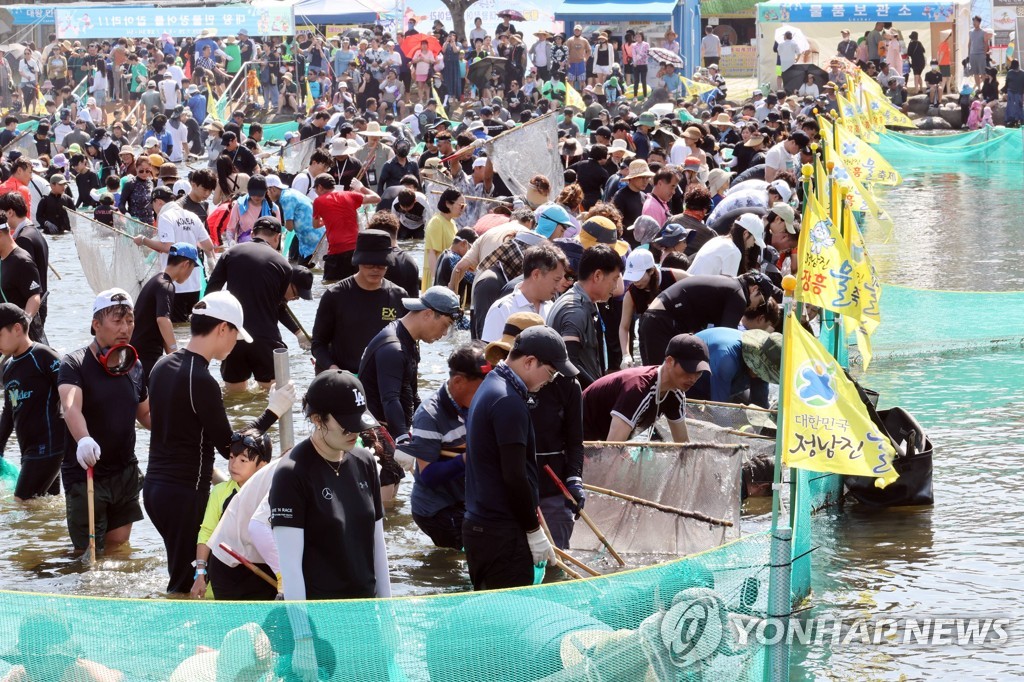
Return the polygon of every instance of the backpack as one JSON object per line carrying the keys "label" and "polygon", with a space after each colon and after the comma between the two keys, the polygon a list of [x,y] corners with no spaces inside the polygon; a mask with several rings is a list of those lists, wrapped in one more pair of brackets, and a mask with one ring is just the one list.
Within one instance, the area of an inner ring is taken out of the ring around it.
{"label": "backpack", "polygon": [[227,224],[233,202],[233,199],[229,199],[216,206],[213,210],[209,212],[207,219],[207,229],[211,240],[215,246],[220,246],[221,242],[221,236]]}

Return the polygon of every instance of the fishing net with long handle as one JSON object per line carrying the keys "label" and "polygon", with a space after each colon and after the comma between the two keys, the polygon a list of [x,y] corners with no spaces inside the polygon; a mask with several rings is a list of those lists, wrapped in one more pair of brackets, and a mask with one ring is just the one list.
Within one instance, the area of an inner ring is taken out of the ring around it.
{"label": "fishing net with long handle", "polygon": [[73,235],[86,279],[95,294],[114,287],[122,288],[136,299],[142,287],[160,268],[159,256],[155,251],[136,245],[127,235],[151,235],[151,227],[129,216],[115,213],[113,229],[80,212],[68,210]]}
{"label": "fishing net with long handle", "polygon": [[550,114],[497,135],[487,143],[488,156],[491,160],[494,171],[499,175],[511,191],[520,196],[526,196],[530,178],[538,174],[544,175],[550,183],[551,188],[549,196],[552,200],[557,197],[564,184],[563,177],[564,171],[558,151],[558,132],[556,115]]}

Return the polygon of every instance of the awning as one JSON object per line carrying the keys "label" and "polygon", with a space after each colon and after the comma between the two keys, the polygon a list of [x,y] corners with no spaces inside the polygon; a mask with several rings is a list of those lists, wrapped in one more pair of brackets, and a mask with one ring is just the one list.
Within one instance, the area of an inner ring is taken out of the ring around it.
{"label": "awning", "polygon": [[717,16],[732,14],[738,14],[751,11],[755,8],[759,0],[703,0],[700,4],[701,14],[702,17]]}
{"label": "awning", "polygon": [[294,14],[297,24],[309,23],[314,24],[371,24],[377,21],[378,14],[389,12],[386,8],[380,6],[373,0],[347,0],[343,3],[330,0],[303,0],[294,4]]}
{"label": "awning", "polygon": [[617,19],[626,19],[634,21],[655,20],[669,20],[677,4],[674,0],[631,2],[627,1],[621,2],[565,2],[555,10],[555,19],[569,22],[612,18]]}

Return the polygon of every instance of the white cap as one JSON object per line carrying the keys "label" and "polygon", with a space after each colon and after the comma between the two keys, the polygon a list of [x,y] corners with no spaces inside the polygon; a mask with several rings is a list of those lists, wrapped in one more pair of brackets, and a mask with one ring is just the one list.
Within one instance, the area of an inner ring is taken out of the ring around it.
{"label": "white cap", "polygon": [[744,213],[735,220],[735,224],[740,226],[753,236],[758,247],[764,250],[765,244],[763,236],[765,229],[763,221],[758,215],[751,213]]}
{"label": "white cap", "polygon": [[267,175],[265,178],[266,186],[269,188],[284,188],[284,185],[280,179],[277,175]]}
{"label": "white cap", "polygon": [[192,315],[206,315],[234,325],[239,330],[239,339],[247,343],[252,343],[253,339],[243,326],[243,311],[240,302],[229,291],[216,291],[208,294],[193,307]]}
{"label": "white cap", "polygon": [[793,192],[788,183],[783,180],[776,180],[771,182],[768,187],[775,190],[779,195],[783,202],[789,202]]}
{"label": "white cap", "polygon": [[487,163],[487,157],[477,157],[473,162],[472,168],[475,169],[481,167],[485,167]]}
{"label": "white cap", "polygon": [[160,145],[160,141],[155,136],[151,136],[146,139],[144,144],[144,148],[149,148],[153,146],[157,146]]}
{"label": "white cap", "polygon": [[642,279],[647,270],[656,266],[656,262],[652,253],[648,248],[637,248],[631,252],[627,260],[626,269],[623,278],[628,281],[635,282]]}
{"label": "white cap", "polygon": [[124,289],[118,288],[112,288],[99,293],[94,301],[93,310],[94,315],[100,311],[110,307],[126,305],[134,309],[134,304],[130,295]]}

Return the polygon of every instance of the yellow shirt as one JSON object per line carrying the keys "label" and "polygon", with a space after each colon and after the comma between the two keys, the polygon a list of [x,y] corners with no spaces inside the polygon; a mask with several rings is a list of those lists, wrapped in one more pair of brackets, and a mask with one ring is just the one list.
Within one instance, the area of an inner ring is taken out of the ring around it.
{"label": "yellow shirt", "polygon": [[437,251],[437,256],[446,249],[450,247],[456,234],[456,227],[454,222],[440,213],[436,213],[426,225],[424,235],[424,265],[421,278],[421,291],[424,291],[432,285],[435,274],[427,257],[427,253],[431,250]]}

